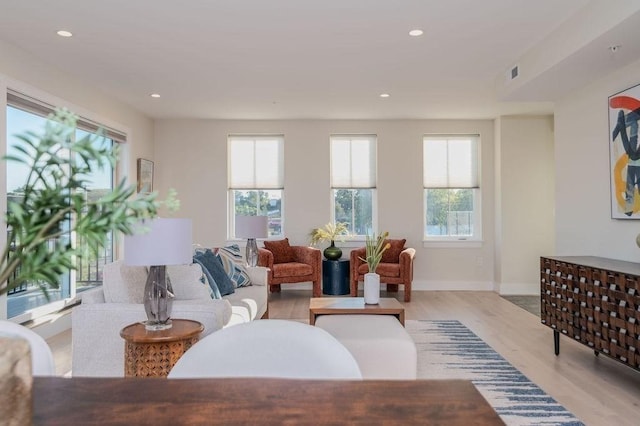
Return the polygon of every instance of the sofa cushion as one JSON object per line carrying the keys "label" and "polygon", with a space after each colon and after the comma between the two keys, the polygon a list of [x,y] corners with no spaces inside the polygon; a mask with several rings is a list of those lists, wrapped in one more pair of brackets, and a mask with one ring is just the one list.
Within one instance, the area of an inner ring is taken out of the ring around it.
{"label": "sofa cushion", "polygon": [[406,239],[386,239],[385,242],[390,244],[390,248],[384,251],[381,259],[381,263],[399,263],[400,254],[404,249]]}
{"label": "sofa cushion", "polygon": [[167,272],[170,278],[172,287],[176,300],[193,299],[203,299],[212,298],[212,289],[207,282],[202,281],[203,272],[201,266],[197,263],[185,265],[171,265],[167,266]]}
{"label": "sofa cushion", "polygon": [[234,292],[234,287],[224,268],[219,256],[216,256],[209,248],[203,252],[199,252],[194,255],[194,260],[207,270],[210,276],[215,283],[222,296],[230,294]]}
{"label": "sofa cushion", "polygon": [[121,260],[104,265],[103,273],[103,290],[106,303],[143,303],[144,289],[148,275],[147,268],[143,266],[130,266],[124,264]]}
{"label": "sofa cushion", "polygon": [[274,259],[274,264],[278,264],[291,262],[295,262],[295,254],[289,243],[288,237],[282,240],[268,241],[264,241],[264,245],[266,249],[270,251],[273,255]]}
{"label": "sofa cushion", "polygon": [[241,251],[239,246],[234,244],[234,245],[213,249],[222,262],[225,271],[233,283],[234,287],[242,287],[251,285],[251,281],[249,276],[246,271],[245,262],[242,256]]}
{"label": "sofa cushion", "polygon": [[312,266],[307,264],[295,262],[288,263],[274,264],[273,271],[273,277],[297,277],[309,275],[313,275],[313,270]]}
{"label": "sofa cushion", "polygon": [[[377,268],[376,271],[379,275],[387,277],[400,277],[400,267],[399,263],[380,263]],[[370,272],[367,264],[366,263],[359,266],[357,270],[359,275],[363,275]]]}
{"label": "sofa cushion", "polygon": [[240,289],[233,294],[224,298],[229,301],[232,307],[232,316],[230,322],[225,326],[247,322],[258,319],[266,309],[267,299],[266,295],[267,293],[265,288],[260,286],[249,286]]}

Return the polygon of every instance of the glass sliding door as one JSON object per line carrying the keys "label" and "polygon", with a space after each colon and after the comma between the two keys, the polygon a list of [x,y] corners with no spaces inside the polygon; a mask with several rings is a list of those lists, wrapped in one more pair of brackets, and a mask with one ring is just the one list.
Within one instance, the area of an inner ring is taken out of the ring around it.
{"label": "glass sliding door", "polygon": [[[77,293],[102,284],[102,276],[103,268],[105,264],[113,261],[114,245],[113,233],[109,233],[107,240],[107,244],[96,252],[83,241],[79,238],[76,239],[76,246],[81,249],[84,255],[77,259],[77,269],[75,273],[75,289]],[[114,174],[113,167],[106,166],[102,169],[95,167],[93,171],[89,176],[85,176],[87,183],[84,189],[85,200],[89,201],[99,199],[107,193],[111,192],[113,188]],[[84,130],[76,130],[76,140],[89,136],[96,135]],[[97,148],[104,146],[103,140],[97,138],[94,142]],[[109,146],[113,147],[113,141],[108,139]]]}
{"label": "glass sliding door", "polygon": [[[14,318],[26,312],[50,303],[69,297],[71,292],[70,283],[70,273],[65,273],[60,278],[57,290],[41,282],[28,282],[13,290],[8,294],[7,318]],[[30,131],[41,133],[47,120],[43,117],[11,106],[7,106],[7,154],[11,155],[16,152],[16,146],[19,142],[15,135]],[[20,202],[24,194],[24,187],[27,181],[29,173],[28,167],[22,164],[10,161],[6,163],[7,170],[6,183],[7,204],[14,202]],[[13,245],[20,243],[12,234],[11,229],[7,229],[9,245]],[[45,288],[49,296],[48,300],[40,288]],[[69,239],[68,233],[58,238]],[[56,244],[52,239],[51,243]]]}
{"label": "glass sliding door", "polygon": [[[107,263],[113,261],[114,245],[114,235],[108,235],[107,245],[96,252],[83,241],[78,238],[74,243],[85,255],[77,258],[77,271],[69,270],[60,277],[57,289],[42,282],[28,282],[9,292],[7,299],[7,317],[22,321],[59,309],[69,299],[74,297],[79,292],[102,284],[102,276],[103,266]],[[43,113],[38,113],[7,104],[7,154],[14,153],[19,142],[16,136],[29,132],[41,134],[47,121]],[[90,175],[84,177],[86,184],[82,191],[86,200],[96,199],[113,190],[114,170],[109,164],[103,168],[93,167]],[[29,173],[28,166],[15,162],[7,162],[6,191],[8,205],[13,202],[20,202]],[[74,136],[75,140],[96,134],[89,130],[77,129]],[[13,245],[19,243],[8,228],[8,241]],[[67,232],[60,237],[68,243],[74,237]],[[104,145],[102,138],[95,138],[96,148]],[[112,148],[116,142],[112,139],[106,139]],[[41,290],[44,288],[48,294],[48,300]],[[72,228],[68,222],[66,226],[67,231]],[[57,241],[51,240],[53,246]]]}

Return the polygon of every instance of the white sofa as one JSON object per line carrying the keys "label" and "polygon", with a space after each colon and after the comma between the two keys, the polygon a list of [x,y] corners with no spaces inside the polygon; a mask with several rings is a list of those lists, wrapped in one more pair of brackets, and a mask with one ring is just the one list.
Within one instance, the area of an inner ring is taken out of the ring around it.
{"label": "white sofa", "polygon": [[[119,273],[114,264],[105,266],[103,286],[82,293],[82,303],[73,309],[72,318],[72,376],[119,377],[124,376],[124,341],[120,336],[120,330],[129,324],[146,320],[146,315],[140,297],[127,294],[127,289],[114,297],[110,280],[119,280],[119,275],[114,277],[114,270]],[[246,268],[253,285],[237,288],[234,293],[219,299],[211,299],[206,285],[201,285],[204,289],[199,289],[196,283],[187,291],[171,276],[176,298],[173,303],[171,317],[195,320],[201,322],[205,328],[202,337],[228,326],[268,317],[267,269],[262,267]],[[138,283],[133,288],[138,291],[145,285]],[[144,277],[136,277],[138,281]],[[190,265],[199,268],[200,265]]]}

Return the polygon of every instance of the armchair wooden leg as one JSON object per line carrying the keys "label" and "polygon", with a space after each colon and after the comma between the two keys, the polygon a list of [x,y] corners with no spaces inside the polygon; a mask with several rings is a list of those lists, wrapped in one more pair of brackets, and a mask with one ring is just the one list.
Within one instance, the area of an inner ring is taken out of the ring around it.
{"label": "armchair wooden leg", "polygon": [[411,285],[409,284],[410,285],[405,284],[404,287],[404,301],[406,302],[410,302],[411,298]]}
{"label": "armchair wooden leg", "polygon": [[358,281],[352,278],[350,281],[350,296],[352,297],[356,297],[357,295]]}
{"label": "armchair wooden leg", "polygon": [[387,284],[386,287],[387,292],[398,292],[398,285],[396,284]]}
{"label": "armchair wooden leg", "polygon": [[318,297],[322,297],[322,290],[320,285],[320,281],[314,281],[313,284],[313,296],[314,298]]}
{"label": "armchair wooden leg", "polygon": [[271,285],[269,286],[272,293],[277,293],[281,292],[281,285],[279,284],[275,284],[277,285]]}

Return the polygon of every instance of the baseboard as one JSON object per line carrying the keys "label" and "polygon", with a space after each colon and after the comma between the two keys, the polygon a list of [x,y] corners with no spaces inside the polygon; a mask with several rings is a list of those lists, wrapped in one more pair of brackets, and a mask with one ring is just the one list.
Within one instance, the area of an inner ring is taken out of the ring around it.
{"label": "baseboard", "polygon": [[[414,280],[412,284],[412,290],[419,291],[495,291],[493,282],[469,281],[461,281],[419,280]],[[289,290],[311,290],[313,285],[309,282],[305,283],[285,284],[281,286],[282,291]],[[359,289],[362,290],[363,286],[362,281],[359,285]],[[386,285],[382,284],[381,288],[385,289]],[[402,286],[400,286],[400,291],[402,291]]]}
{"label": "baseboard", "polygon": [[540,295],[540,289],[537,284],[525,283],[499,283],[499,289],[498,293],[501,295]]}
{"label": "baseboard", "polygon": [[283,284],[282,283],[281,288],[283,290],[312,290],[312,283],[310,282],[306,282],[304,283]]}
{"label": "baseboard", "polygon": [[493,282],[473,281],[453,281],[431,280],[414,280],[412,284],[412,289],[419,291],[494,291],[494,286]]}
{"label": "baseboard", "polygon": [[64,331],[71,329],[72,325],[72,309],[68,309],[58,313],[47,315],[24,325],[27,326],[33,331],[45,339],[48,339]]}

